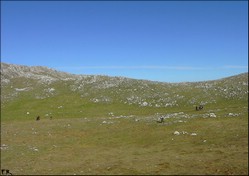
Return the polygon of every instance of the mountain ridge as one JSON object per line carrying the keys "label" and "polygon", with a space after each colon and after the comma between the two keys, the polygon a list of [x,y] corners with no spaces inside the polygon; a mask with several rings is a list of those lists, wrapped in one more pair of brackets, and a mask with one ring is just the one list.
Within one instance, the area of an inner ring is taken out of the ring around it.
{"label": "mountain ridge", "polygon": [[[4,69],[0,71],[4,73],[2,74],[7,74],[3,72],[5,71],[5,70],[9,70],[16,74],[16,75],[25,72],[23,71],[28,72],[42,73],[46,73],[46,71],[52,73],[57,74],[63,77],[64,76],[72,77],[89,76],[100,76],[114,78],[122,78],[134,80],[148,81],[152,82],[163,83],[173,84],[190,83],[204,82],[215,81],[228,78],[245,74],[248,74],[248,72],[241,73],[236,75],[232,75],[227,77],[217,79],[198,81],[192,81],[174,82],[157,81],[146,79],[138,79],[122,76],[113,76],[103,75],[99,75],[91,74],[93,75],[85,74],[75,74],[63,71],[55,70],[57,69],[50,68],[46,66],[29,66],[16,64],[12,64],[3,62],[1,62],[1,68]],[[24,76],[23,74],[22,76]]]}

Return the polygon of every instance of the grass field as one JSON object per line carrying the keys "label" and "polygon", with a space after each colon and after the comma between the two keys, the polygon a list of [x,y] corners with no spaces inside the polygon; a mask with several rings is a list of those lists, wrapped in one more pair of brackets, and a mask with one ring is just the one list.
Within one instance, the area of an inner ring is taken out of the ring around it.
{"label": "grass field", "polygon": [[[54,118],[51,120],[47,118],[42,118],[39,122],[32,119],[22,120],[2,120],[1,125],[1,168],[9,169],[14,175],[55,174],[60,175],[65,174],[76,175],[93,174],[129,174],[133,175],[140,174],[175,174],[179,175],[188,174],[192,175],[197,174],[248,175],[248,108],[244,106],[231,105],[231,108],[219,107],[219,109],[205,109],[202,111],[194,111],[183,112],[186,116],[183,117],[178,114],[171,118],[167,118],[164,123],[156,123],[157,115],[139,116],[112,116],[72,118]],[[213,118],[210,117],[202,118],[210,112],[214,112],[217,117]],[[229,116],[228,113],[237,113],[237,116]],[[174,134],[175,130],[179,132],[179,136]]]}
{"label": "grass field", "polygon": [[[73,75],[42,67],[28,67],[1,63],[1,169],[9,169],[13,175],[72,175],[123,174],[134,175],[168,175],[205,175],[248,175],[248,73],[241,74],[218,80],[189,83],[164,83],[126,78],[91,75]],[[195,110],[196,105],[204,105],[204,109],[200,111]],[[157,123],[158,117],[165,117],[164,123]],[[38,115],[42,118],[39,122],[35,120]]]}

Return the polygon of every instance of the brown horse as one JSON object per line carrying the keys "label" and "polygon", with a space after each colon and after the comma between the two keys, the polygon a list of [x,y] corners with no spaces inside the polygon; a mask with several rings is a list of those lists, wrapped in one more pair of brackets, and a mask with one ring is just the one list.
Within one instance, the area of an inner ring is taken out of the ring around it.
{"label": "brown horse", "polygon": [[39,121],[40,120],[40,116],[37,116],[36,119],[36,121]]}

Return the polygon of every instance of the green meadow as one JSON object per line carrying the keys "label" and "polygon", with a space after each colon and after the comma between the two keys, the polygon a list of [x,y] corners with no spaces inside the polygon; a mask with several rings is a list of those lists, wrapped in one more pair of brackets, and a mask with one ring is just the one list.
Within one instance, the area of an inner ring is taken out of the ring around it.
{"label": "green meadow", "polygon": [[[1,76],[1,169],[9,169],[13,175],[114,175],[248,175],[248,73],[214,81],[172,84],[122,78],[111,78],[104,76],[94,76],[78,77],[45,69],[41,71],[32,72],[28,69],[22,75],[18,73],[12,74],[14,66],[2,65],[5,70]],[[204,104],[204,109],[196,111],[195,107]],[[160,117],[164,118],[163,124],[157,121]],[[41,117],[40,121],[36,121],[37,116]],[[24,77],[33,73],[32,77]]]}
{"label": "green meadow", "polygon": [[[247,109],[239,109],[241,115],[235,117],[225,116],[226,113],[220,111],[216,118],[207,117],[165,119],[164,123],[157,123],[153,118],[143,117],[109,118],[98,117],[80,118],[42,119],[39,121],[32,120],[20,121],[2,121],[1,126],[1,144],[6,144],[7,148],[1,151],[1,168],[8,168],[14,175],[55,174],[61,175],[66,174],[74,175],[95,174],[128,174],[132,175],[141,174],[175,174],[179,175],[188,174],[214,174],[231,175],[248,174],[248,116]],[[174,134],[175,130],[179,132],[179,136]]]}

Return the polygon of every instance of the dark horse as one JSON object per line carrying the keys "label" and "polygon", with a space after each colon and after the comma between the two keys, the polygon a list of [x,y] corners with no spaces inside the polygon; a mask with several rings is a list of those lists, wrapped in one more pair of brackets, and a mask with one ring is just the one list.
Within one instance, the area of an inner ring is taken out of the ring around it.
{"label": "dark horse", "polygon": [[12,175],[12,173],[10,173],[8,169],[3,169],[1,171],[3,176],[4,175]]}
{"label": "dark horse", "polygon": [[196,106],[196,111],[202,110],[203,109],[203,105],[199,105],[201,106]]}
{"label": "dark horse", "polygon": [[40,116],[37,116],[36,119],[36,121],[39,121],[40,120]]}
{"label": "dark horse", "polygon": [[164,122],[164,118],[162,117],[161,116],[159,121],[156,122],[160,123],[163,123]]}

